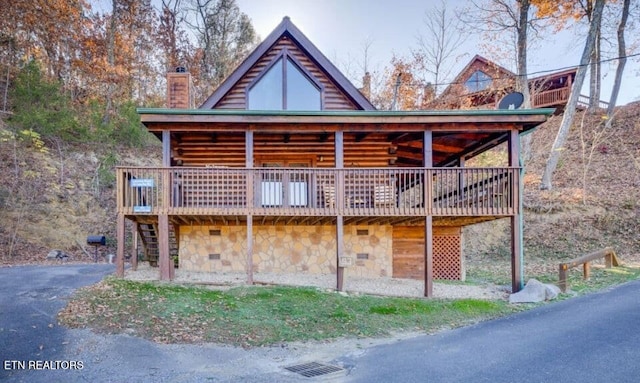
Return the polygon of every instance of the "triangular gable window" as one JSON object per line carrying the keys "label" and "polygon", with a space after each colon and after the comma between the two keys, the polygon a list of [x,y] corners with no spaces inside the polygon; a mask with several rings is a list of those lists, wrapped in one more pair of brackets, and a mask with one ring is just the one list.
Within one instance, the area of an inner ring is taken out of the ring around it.
{"label": "triangular gable window", "polygon": [[295,59],[284,52],[249,86],[248,95],[248,109],[253,110],[322,110],[321,93],[321,87],[317,81],[295,61]]}
{"label": "triangular gable window", "polygon": [[492,82],[492,78],[488,75],[482,71],[476,70],[465,83],[465,85],[469,92],[477,92],[488,89]]}

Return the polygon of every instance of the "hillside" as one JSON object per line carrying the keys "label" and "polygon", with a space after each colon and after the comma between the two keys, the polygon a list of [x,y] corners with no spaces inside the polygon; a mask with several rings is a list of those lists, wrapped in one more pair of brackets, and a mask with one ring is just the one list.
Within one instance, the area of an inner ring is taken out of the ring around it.
{"label": "hillside", "polygon": [[[554,179],[554,190],[539,191],[539,182],[543,167],[562,117],[556,115],[532,134],[532,158],[527,164],[525,182],[525,251],[529,267],[547,267],[555,269],[558,259],[572,257],[607,246],[613,246],[623,260],[639,260],[640,254],[640,102],[619,108],[614,125],[606,131],[600,116],[586,116],[578,115]],[[77,244],[84,244],[87,234],[105,234],[108,239],[108,252],[115,252],[115,196],[113,168],[115,164],[139,166],[159,165],[161,152],[158,146],[151,145],[143,149],[97,147],[66,144],[60,141],[44,142],[25,133],[14,137],[2,124],[0,134],[0,264],[14,264],[42,262],[50,249],[61,249],[69,253],[73,260],[88,260]],[[508,221],[501,220],[465,228],[466,232],[482,232],[483,236],[466,235],[465,252],[469,266],[476,262],[508,262]]]}
{"label": "hillside", "polygon": [[85,246],[87,235],[102,234],[108,238],[108,247],[101,252],[115,252],[115,184],[114,168],[115,164],[139,166],[151,166],[160,164],[160,151],[154,146],[145,149],[115,148],[67,144],[61,141],[45,142],[34,136],[20,133],[15,137],[3,124],[0,128],[0,264],[17,264],[43,261],[51,249],[62,249],[70,255],[71,260],[88,260],[78,245]]}
{"label": "hillside", "polygon": [[[571,258],[609,246],[613,247],[624,262],[640,262],[640,101],[618,108],[612,128],[606,130],[601,116],[591,116],[578,113],[555,175],[552,190],[543,192],[539,188],[542,171],[563,116],[554,116],[532,134],[532,145],[531,158],[526,165],[524,206],[525,210],[524,219],[525,274],[544,272],[557,272],[557,260]],[[466,228],[468,232],[483,232],[481,236],[467,234],[465,244],[468,266],[473,267],[474,262],[487,269],[489,263],[508,267],[509,257],[509,228],[507,220],[500,220]]]}

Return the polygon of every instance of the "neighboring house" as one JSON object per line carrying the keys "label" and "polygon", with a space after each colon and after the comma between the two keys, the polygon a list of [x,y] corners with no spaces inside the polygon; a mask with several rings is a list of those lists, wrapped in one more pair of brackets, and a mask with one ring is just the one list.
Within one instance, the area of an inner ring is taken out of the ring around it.
{"label": "neighboring house", "polygon": [[[502,218],[511,218],[512,278],[514,292],[521,288],[520,259],[520,134],[542,124],[554,110],[413,111],[405,112],[378,111],[285,16],[281,23],[198,109],[189,109],[189,73],[168,74],[168,109],[138,109],[143,124],[162,141],[162,168],[121,167],[117,168],[117,243],[118,275],[123,275],[127,220],[134,222],[134,229],[142,238],[150,258],[157,249],[160,279],[173,279],[172,251],[177,251],[180,269],[207,272],[246,272],[249,284],[257,272],[335,274],[338,290],[348,276],[411,278],[425,279],[425,296],[432,296],[432,279],[465,279],[461,240],[462,226]],[[466,160],[507,141],[509,159],[499,168],[464,168]]]}
{"label": "neighboring house", "polygon": [[[515,82],[516,74],[501,66],[481,56],[476,55],[441,94],[428,105],[434,109],[495,109],[502,97],[515,90]],[[528,80],[532,108],[556,108],[556,113],[562,113],[568,100],[577,70],[577,67],[552,73],[548,73]],[[580,95],[578,107],[586,107],[589,102],[589,97]],[[606,103],[600,101],[601,107],[606,108]]]}

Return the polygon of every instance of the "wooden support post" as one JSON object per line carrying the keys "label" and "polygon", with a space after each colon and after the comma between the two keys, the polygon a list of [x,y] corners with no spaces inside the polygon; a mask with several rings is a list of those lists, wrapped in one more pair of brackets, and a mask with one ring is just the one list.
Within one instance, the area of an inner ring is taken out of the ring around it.
{"label": "wooden support post", "polygon": [[567,286],[567,265],[565,264],[560,264],[559,267],[559,287],[562,292],[566,292]]}
{"label": "wooden support post", "polygon": [[125,219],[124,214],[120,213],[117,216],[116,238],[117,242],[116,263],[116,276],[120,277],[124,277],[124,265],[125,243]]}
{"label": "wooden support post", "polygon": [[521,264],[519,255],[521,250],[520,247],[522,233],[521,233],[519,221],[521,216],[516,215],[511,217],[511,261],[512,283],[512,292],[514,293],[520,291],[522,285]]}
{"label": "wooden support post", "polygon": [[162,166],[165,167],[170,167],[171,165],[170,132],[171,131],[165,130],[163,131],[162,132]]}
{"label": "wooden support post", "polygon": [[[520,189],[522,186],[520,180],[520,174],[516,170],[511,190],[511,194],[513,197],[513,208],[516,213],[511,216],[511,262],[512,284],[512,294],[520,291],[523,286],[522,266],[521,261],[523,257],[522,238],[522,227],[521,222],[522,216],[520,196]],[[518,129],[511,129],[509,139],[509,167],[520,168],[520,138]]]}
{"label": "wooden support post", "polygon": [[[344,172],[338,170],[336,181],[336,206],[338,213],[336,220],[336,287],[338,291],[342,291],[344,283],[344,267],[341,266],[340,258],[344,255],[344,238],[343,213],[345,205],[345,201]],[[335,131],[335,169],[344,169],[344,137],[342,131]]]}
{"label": "wooden support post", "polygon": [[158,238],[159,258],[160,280],[172,280],[174,272],[174,261],[170,258],[169,243],[169,223],[167,214],[160,214],[158,217]]}
{"label": "wooden support post", "polygon": [[428,215],[425,220],[425,270],[425,275],[424,296],[429,298],[433,297],[433,233],[432,216]]}
{"label": "wooden support post", "polygon": [[[249,213],[246,218],[247,222],[246,226],[247,230],[247,253],[246,264],[247,284],[252,286],[254,282],[253,267],[253,216]],[[251,126],[249,130],[245,132],[245,167],[248,169],[253,168],[254,164],[254,133]],[[246,204],[248,211],[250,212],[254,206],[254,189],[254,181],[253,177],[254,173],[247,172],[247,177],[246,181],[247,185]]]}
{"label": "wooden support post", "polygon": [[583,265],[583,279],[585,280],[589,280],[590,278],[590,262],[585,262]]}
{"label": "wooden support post", "polygon": [[424,194],[424,201],[426,214],[425,221],[425,231],[424,236],[425,240],[424,255],[424,296],[429,298],[433,297],[433,224],[432,207],[433,199],[431,187],[432,187],[432,170],[430,169],[433,165],[433,156],[432,131],[428,130],[423,132],[423,165],[425,169]]}
{"label": "wooden support post", "polygon": [[137,222],[133,222],[132,227],[132,245],[131,266],[133,271],[137,271],[138,261],[138,224]]}
{"label": "wooden support post", "polygon": [[253,215],[247,215],[247,258],[246,262],[247,284],[252,286],[254,282],[253,275]]}
{"label": "wooden support post", "polygon": [[344,234],[343,217],[339,215],[336,220],[336,248],[337,270],[337,280],[336,289],[339,291],[343,291],[344,283],[344,267],[341,266],[340,258],[344,255]]}
{"label": "wooden support post", "polygon": [[[466,197],[464,194],[465,184],[465,179],[463,173],[464,172],[459,172],[458,175],[458,182],[459,200],[464,201]],[[465,158],[461,156],[458,160],[458,167],[460,168],[464,168],[465,166]]]}

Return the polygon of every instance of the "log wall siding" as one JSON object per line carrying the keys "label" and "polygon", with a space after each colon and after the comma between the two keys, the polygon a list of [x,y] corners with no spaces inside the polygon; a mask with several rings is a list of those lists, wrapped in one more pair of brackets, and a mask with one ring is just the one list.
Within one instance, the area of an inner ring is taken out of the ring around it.
{"label": "log wall siding", "polygon": [[[264,135],[256,134],[254,142],[254,166],[259,166],[263,162],[271,162],[305,160],[310,160],[312,166],[322,168],[334,166],[335,160],[334,140],[331,134],[326,141],[322,141],[311,135],[292,135],[287,143],[283,142],[283,135]],[[231,136],[222,136],[218,139],[204,134],[202,135],[191,135],[172,142],[172,157],[174,161],[181,161],[183,166],[212,166],[245,167],[245,144],[243,135]],[[389,149],[392,145],[389,141],[367,140],[357,142],[352,137],[344,142],[345,151],[344,156],[345,167],[389,167],[389,161],[397,157],[393,154],[389,154]]]}
{"label": "log wall siding", "polygon": [[287,36],[283,36],[245,75],[214,107],[214,109],[247,109],[247,101],[246,94],[248,85],[260,74],[271,61],[275,57],[285,48],[321,83],[324,88],[323,95],[323,106],[325,110],[354,110],[358,109],[339,89],[316,64],[311,61],[298,47],[295,43],[290,40]]}

